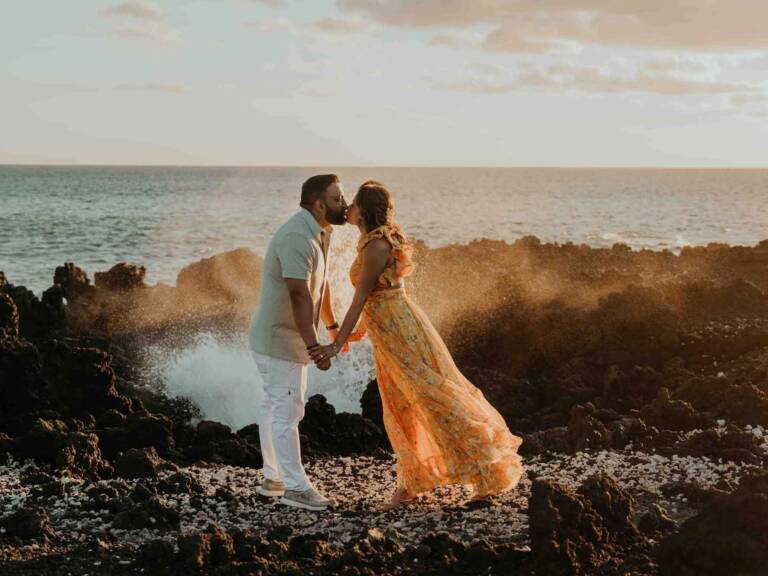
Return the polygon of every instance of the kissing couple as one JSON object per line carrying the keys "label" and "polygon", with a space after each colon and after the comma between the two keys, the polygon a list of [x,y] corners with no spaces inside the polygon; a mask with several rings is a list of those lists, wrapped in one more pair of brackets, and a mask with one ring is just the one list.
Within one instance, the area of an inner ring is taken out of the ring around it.
{"label": "kissing couple", "polygon": [[[249,337],[251,351],[263,381],[264,392],[258,419],[264,478],[257,491],[267,497],[281,497],[282,504],[317,511],[336,505],[334,501],[320,493],[307,477],[301,459],[298,425],[304,414],[308,362],[314,362],[319,370],[328,370],[334,357],[345,350],[350,342],[369,336],[374,350],[377,381],[382,401],[384,425],[396,457],[397,486],[385,509],[395,507],[441,485],[461,483],[473,485],[473,500],[514,489],[525,469],[517,452],[522,440],[510,432],[500,414],[459,371],[443,341],[423,311],[407,295],[403,281],[414,269],[412,246],[395,220],[392,195],[383,184],[371,180],[361,185],[351,204],[347,206],[339,177],[331,174],[311,176],[302,186],[300,209],[276,230],[264,259],[259,304],[251,322]],[[348,274],[356,291],[340,326],[333,311],[327,275],[332,226],[348,224],[360,228],[357,255]],[[322,319],[332,342],[321,344],[316,330]]]}

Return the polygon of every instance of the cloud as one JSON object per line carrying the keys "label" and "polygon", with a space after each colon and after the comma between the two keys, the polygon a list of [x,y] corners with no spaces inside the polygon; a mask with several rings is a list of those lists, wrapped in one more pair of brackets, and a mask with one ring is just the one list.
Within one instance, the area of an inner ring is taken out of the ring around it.
{"label": "cloud", "polygon": [[489,27],[483,46],[486,50],[506,52],[548,52],[566,43],[711,52],[715,51],[768,50],[768,38],[764,24],[768,19],[768,2],[761,0],[640,0],[625,2],[598,0],[472,0],[423,0],[417,3],[406,0],[336,0],[340,10],[363,15],[383,25],[406,28],[465,28],[478,26]]}
{"label": "cloud", "polygon": [[113,26],[109,33],[111,37],[123,40],[148,40],[165,43],[178,40],[180,32],[165,22],[165,15],[162,9],[153,3],[142,0],[131,0],[101,11],[101,16],[120,19],[120,23]]}
{"label": "cloud", "polygon": [[271,34],[284,33],[304,39],[333,38],[340,38],[373,31],[375,27],[368,22],[354,19],[325,18],[317,21],[307,22],[281,17],[265,20],[245,23],[244,26],[255,31],[260,34]]}
{"label": "cloud", "polygon": [[706,62],[688,57],[676,57],[658,57],[654,59],[646,61],[643,65],[643,70],[648,73],[671,74],[709,74],[715,71],[711,61]]}
{"label": "cloud", "polygon": [[182,94],[188,92],[188,90],[185,86],[178,84],[159,82],[146,82],[142,83],[126,84],[117,86],[118,90],[126,91],[149,92],[158,92],[172,94]]}
{"label": "cloud", "polygon": [[367,22],[356,20],[333,18],[326,18],[310,23],[309,26],[314,29],[322,32],[334,35],[345,35],[361,33],[368,31],[372,28]]}
{"label": "cloud", "polygon": [[429,42],[429,46],[453,48],[455,49],[466,48],[476,48],[480,45],[476,38],[470,38],[465,35],[442,33],[433,35]]}
{"label": "cloud", "polygon": [[460,82],[436,84],[436,88],[453,91],[497,94],[524,91],[573,91],[589,93],[643,93],[672,96],[725,94],[744,97],[761,95],[760,89],[750,84],[733,82],[725,82],[679,76],[671,73],[677,69],[668,64],[665,72],[659,72],[657,62],[638,67],[633,74],[621,74],[593,66],[562,64],[552,64],[548,66],[523,68],[509,80],[501,80],[488,75]]}
{"label": "cloud", "polygon": [[488,19],[511,16],[515,13],[512,1],[474,0],[470,2],[463,0],[424,0],[417,2],[406,0],[336,0],[340,10],[362,14],[367,16],[383,25],[408,28],[413,27],[462,27],[487,23]]}
{"label": "cloud", "polygon": [[730,97],[730,101],[734,106],[741,107],[763,106],[768,105],[768,94],[764,93],[745,93],[741,94],[735,94]]}
{"label": "cloud", "polygon": [[161,23],[147,23],[143,25],[128,24],[117,26],[111,30],[110,35],[115,38],[123,40],[150,40],[160,42],[173,42],[179,40],[179,33],[176,29]]}
{"label": "cloud", "polygon": [[298,34],[305,30],[297,23],[287,18],[281,17],[269,19],[242,23],[245,28],[250,29],[259,34],[272,34],[279,33]]}
{"label": "cloud", "polygon": [[299,89],[299,94],[309,97],[316,98],[325,98],[329,97],[334,96],[334,92],[320,88],[314,87],[303,87]]}
{"label": "cloud", "polygon": [[140,20],[156,21],[160,21],[164,18],[164,13],[160,7],[153,3],[142,0],[130,0],[113,7],[102,10],[101,13],[104,16],[123,16]]}

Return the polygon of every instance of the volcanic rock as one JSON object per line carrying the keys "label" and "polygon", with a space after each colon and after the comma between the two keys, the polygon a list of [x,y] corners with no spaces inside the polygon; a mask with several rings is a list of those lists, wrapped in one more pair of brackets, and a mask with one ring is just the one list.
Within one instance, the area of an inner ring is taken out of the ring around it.
{"label": "volcanic rock", "polygon": [[638,529],[644,534],[649,537],[658,538],[676,530],[677,526],[675,522],[667,516],[661,508],[656,504],[652,504],[646,513],[642,516],[638,522]]}
{"label": "volcanic rock", "polygon": [[258,468],[262,467],[262,460],[260,448],[255,444],[251,442],[252,438],[235,435],[228,426],[217,422],[209,421],[202,421],[198,424],[193,445],[187,449],[187,453],[190,458],[202,459],[206,461]]}
{"label": "volcanic rock", "polygon": [[39,540],[46,541],[56,536],[55,532],[44,510],[39,508],[35,509],[21,509],[0,520],[0,527],[4,528],[6,537],[16,537],[24,541],[33,540]]}
{"label": "volcanic rock", "polygon": [[713,419],[705,416],[696,411],[691,404],[682,400],[672,400],[668,388],[661,388],[653,401],[641,411],[642,417],[646,423],[663,430],[691,430],[704,427],[708,424],[713,423]]}
{"label": "volcanic rock", "polygon": [[610,365],[605,371],[603,378],[602,399],[606,405],[624,411],[633,408],[640,408],[655,397],[659,389],[663,386],[665,376],[650,366],[642,366],[634,365],[629,369],[623,370],[617,365]]}
{"label": "volcanic rock", "polygon": [[174,564],[176,558],[176,554],[172,543],[162,539],[158,539],[147,542],[141,546],[137,552],[136,564],[139,569],[144,570],[148,569],[152,570],[167,569]]}
{"label": "volcanic rock", "polygon": [[230,535],[216,525],[211,524],[205,531],[180,535],[178,539],[179,555],[185,568],[195,572],[204,569],[224,565],[231,561],[235,553],[234,541]]}
{"label": "volcanic rock", "polygon": [[203,420],[197,424],[197,433],[196,442],[200,444],[207,444],[213,442],[219,442],[231,439],[233,435],[232,430],[224,424],[215,421]]}
{"label": "volcanic rock", "polygon": [[[125,420],[125,424],[101,429],[95,431],[99,436],[103,451],[108,458],[113,458],[120,452],[133,448],[154,447],[162,457],[175,456],[175,443],[172,431],[172,423],[169,418],[163,415],[149,413],[143,411],[130,414]],[[111,417],[115,421],[120,419],[118,415],[113,413]],[[103,422],[101,417],[98,422]]]}
{"label": "volcanic rock", "polygon": [[110,355],[100,349],[72,346],[62,341],[54,341],[45,357],[44,371],[48,382],[47,392],[53,402],[59,407],[76,416],[91,414],[98,416],[107,410],[114,409],[127,414],[131,409],[131,401],[118,393],[115,386],[116,376],[112,367]]}
{"label": "volcanic rock", "polygon": [[163,464],[162,460],[158,455],[154,447],[139,449],[129,449],[118,457],[115,464],[115,472],[118,477],[125,478],[142,478],[155,477]]}
{"label": "volcanic rock", "polygon": [[96,272],[94,276],[95,280],[95,284],[98,289],[104,289],[110,291],[124,292],[140,288],[145,286],[144,281],[146,274],[146,270],[144,266],[137,266],[123,262],[115,265],[106,272]]}
{"label": "volcanic rock", "polygon": [[592,574],[608,565],[619,565],[623,562],[621,555],[641,539],[635,523],[633,498],[608,477],[589,478],[576,493],[548,480],[535,479],[532,486],[532,494],[529,502],[531,546],[538,574]]}
{"label": "volcanic rock", "polygon": [[697,456],[707,456],[713,459],[721,459],[725,461],[742,462],[752,464],[759,464],[765,457],[760,440],[750,433],[732,426],[723,430],[712,428],[696,433],[692,436],[668,448],[658,450],[662,453]]}
{"label": "volcanic rock", "polygon": [[204,493],[204,489],[194,476],[187,474],[182,471],[179,471],[161,480],[158,484],[158,488],[163,492],[175,494],[186,494],[190,496],[200,495]]}
{"label": "volcanic rock", "polygon": [[25,435],[14,440],[10,451],[19,458],[32,458],[55,465],[59,450],[64,447],[69,431],[65,423],[60,420],[49,420],[37,419],[31,429]]}
{"label": "volcanic rock", "polygon": [[178,528],[180,524],[180,517],[178,512],[166,506],[156,497],[152,497],[127,510],[118,513],[113,519],[112,523],[113,527],[123,529],[136,530],[146,528]]}
{"label": "volcanic rock", "polygon": [[571,445],[567,426],[560,426],[527,434],[523,434],[523,442],[520,448],[520,454],[524,456],[541,454],[547,452],[569,452]]}
{"label": "volcanic rock", "polygon": [[716,499],[700,513],[684,522],[677,533],[670,536],[660,543],[658,554],[660,576],[718,576],[724,574],[736,574],[752,576],[765,575],[768,564],[768,476],[764,473],[750,478],[745,478],[738,489],[731,494]]}
{"label": "volcanic rock", "polygon": [[85,271],[70,262],[66,262],[63,266],[56,267],[54,274],[54,284],[60,286],[63,292],[63,296],[67,299],[69,303],[73,303],[78,299],[85,297],[92,296],[95,289],[92,285]]}
{"label": "volcanic rock", "polygon": [[44,338],[64,326],[64,311],[62,303],[49,295],[42,301],[31,291],[22,286],[16,286],[7,283],[0,286],[0,294],[4,294],[12,299],[18,312],[18,333],[21,337],[31,340]]}
{"label": "volcanic rock", "polygon": [[343,413],[337,415],[334,407],[328,403],[325,397],[319,394],[310,397],[305,406],[305,416],[298,426],[304,443],[303,448],[313,453],[329,453],[345,455],[358,454],[374,454],[381,450],[389,450],[388,440],[382,429],[371,421],[357,414]]}
{"label": "volcanic rock", "polygon": [[98,438],[95,434],[75,432],[67,435],[63,440],[63,444],[56,454],[56,466],[67,471],[76,476],[93,480],[112,477],[113,469],[109,463],[102,460],[101,453],[98,443]]}
{"label": "volcanic rock", "polygon": [[567,427],[570,446],[572,451],[576,452],[588,449],[598,449],[609,448],[612,444],[612,437],[610,432],[602,422],[596,418],[596,411],[594,405],[590,403],[574,406],[571,410],[571,417]]}
{"label": "volcanic rock", "polygon": [[8,295],[4,293],[0,293],[0,335],[4,335],[8,337],[18,337],[19,333],[19,317],[18,310],[12,298]]}
{"label": "volcanic rock", "polygon": [[119,427],[125,424],[127,419],[125,415],[117,410],[113,409],[109,409],[100,415],[97,420],[97,424],[100,428],[115,427]]}
{"label": "volcanic rock", "polygon": [[0,430],[8,430],[15,434],[20,431],[13,429],[23,415],[46,406],[43,396],[45,384],[41,374],[42,364],[40,355],[36,347],[25,340],[11,335],[15,330],[6,328],[6,332],[0,331]]}
{"label": "volcanic rock", "polygon": [[362,417],[371,421],[384,431],[383,413],[382,400],[376,379],[369,382],[360,398],[361,413]]}

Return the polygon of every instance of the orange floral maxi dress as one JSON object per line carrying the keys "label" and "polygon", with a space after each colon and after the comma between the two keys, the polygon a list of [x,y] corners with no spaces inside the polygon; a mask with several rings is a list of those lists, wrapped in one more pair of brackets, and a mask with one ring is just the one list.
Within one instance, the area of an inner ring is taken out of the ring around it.
{"label": "orange floral maxi dress", "polygon": [[382,400],[385,428],[397,458],[397,484],[413,495],[447,484],[472,484],[477,495],[497,494],[514,488],[525,471],[517,451],[523,440],[511,433],[502,417],[478,389],[460,373],[443,341],[425,314],[406,294],[401,280],[411,272],[410,248],[397,225],[384,225],[360,237],[357,257],[350,270],[351,282],[356,285],[362,268],[361,251],[372,238],[384,238],[391,244],[394,261],[381,275],[363,310],[363,317],[374,351],[378,386]]}

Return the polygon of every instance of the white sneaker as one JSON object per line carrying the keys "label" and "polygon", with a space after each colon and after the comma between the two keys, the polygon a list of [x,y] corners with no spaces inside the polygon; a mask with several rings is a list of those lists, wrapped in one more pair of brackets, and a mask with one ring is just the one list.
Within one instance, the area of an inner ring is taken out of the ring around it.
{"label": "white sneaker", "polygon": [[316,511],[321,511],[325,510],[329,507],[333,507],[337,505],[333,499],[325,497],[312,487],[304,491],[286,490],[280,502],[286,505]]}
{"label": "white sneaker", "polygon": [[285,491],[284,483],[280,481],[276,481],[268,479],[264,479],[263,483],[257,487],[257,492],[263,496],[270,497],[279,497],[283,495]]}

